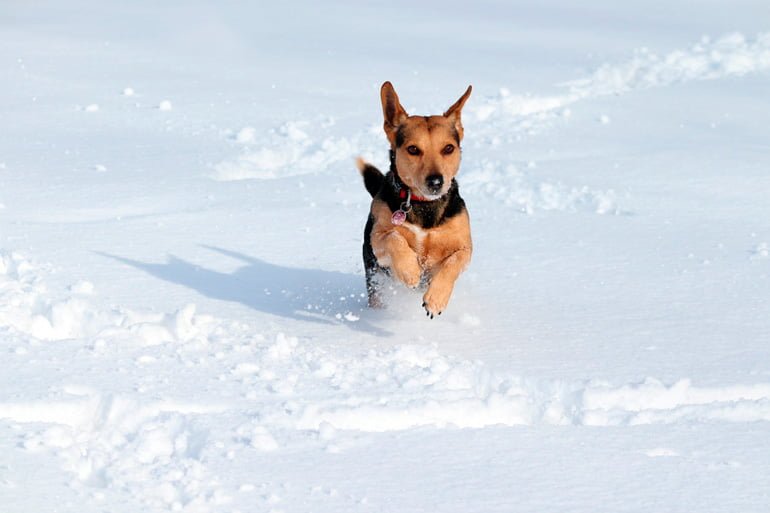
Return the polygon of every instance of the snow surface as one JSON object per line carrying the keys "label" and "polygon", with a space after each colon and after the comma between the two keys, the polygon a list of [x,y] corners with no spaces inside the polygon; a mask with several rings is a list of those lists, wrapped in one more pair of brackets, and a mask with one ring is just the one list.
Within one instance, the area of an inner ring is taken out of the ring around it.
{"label": "snow surface", "polygon": [[[199,512],[388,511],[764,512],[770,510],[770,145],[767,128],[770,117],[770,16],[765,2],[541,2],[314,4],[77,2],[5,2],[0,13],[0,352],[0,512]],[[359,154],[385,168],[388,160],[377,90],[385,79],[392,80],[409,112],[442,112],[471,82],[475,89],[463,115],[466,135],[460,181],[471,215],[476,252],[444,315],[431,321],[423,315],[419,294],[394,286],[387,311],[366,310],[360,250],[369,201],[352,161]]]}

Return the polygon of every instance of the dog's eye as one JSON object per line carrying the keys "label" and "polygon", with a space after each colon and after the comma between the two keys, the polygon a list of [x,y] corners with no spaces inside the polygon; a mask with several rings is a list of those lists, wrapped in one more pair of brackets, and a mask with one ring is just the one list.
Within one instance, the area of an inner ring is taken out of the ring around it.
{"label": "dog's eye", "polygon": [[407,152],[411,155],[416,156],[421,154],[421,152],[419,148],[413,145],[411,145],[407,147]]}
{"label": "dog's eye", "polygon": [[450,144],[448,144],[443,148],[442,152],[444,155],[448,155],[452,153],[453,153],[454,149],[455,149],[454,145]]}

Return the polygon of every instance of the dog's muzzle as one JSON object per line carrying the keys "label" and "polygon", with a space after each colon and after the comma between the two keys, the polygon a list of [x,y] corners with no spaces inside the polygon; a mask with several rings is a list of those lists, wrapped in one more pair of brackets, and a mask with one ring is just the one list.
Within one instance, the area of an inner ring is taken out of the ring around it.
{"label": "dog's muzzle", "polygon": [[426,180],[426,187],[429,192],[433,194],[438,194],[441,190],[443,186],[444,182],[443,176],[439,174],[435,174],[427,177]]}

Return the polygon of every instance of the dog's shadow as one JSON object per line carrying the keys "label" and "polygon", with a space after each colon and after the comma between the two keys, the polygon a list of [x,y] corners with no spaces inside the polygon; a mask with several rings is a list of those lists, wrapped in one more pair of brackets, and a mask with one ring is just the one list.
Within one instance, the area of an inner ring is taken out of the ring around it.
{"label": "dog's shadow", "polygon": [[355,330],[382,336],[392,334],[374,325],[364,317],[368,317],[363,276],[326,270],[285,267],[270,263],[238,252],[211,246],[203,246],[225,256],[239,260],[245,264],[232,273],[226,273],[202,267],[174,256],[168,257],[166,263],[148,263],[100,252],[104,256],[134,267],[166,281],[188,287],[209,298],[240,303],[261,312],[292,319],[327,325],[343,325]]}

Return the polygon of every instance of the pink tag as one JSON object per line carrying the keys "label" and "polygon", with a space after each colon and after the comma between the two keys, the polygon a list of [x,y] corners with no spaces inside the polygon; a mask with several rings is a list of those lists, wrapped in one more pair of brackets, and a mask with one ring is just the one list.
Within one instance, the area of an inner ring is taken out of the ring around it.
{"label": "pink tag", "polygon": [[402,225],[406,219],[407,215],[405,211],[400,210],[396,210],[392,215],[391,220],[392,224],[397,225]]}

